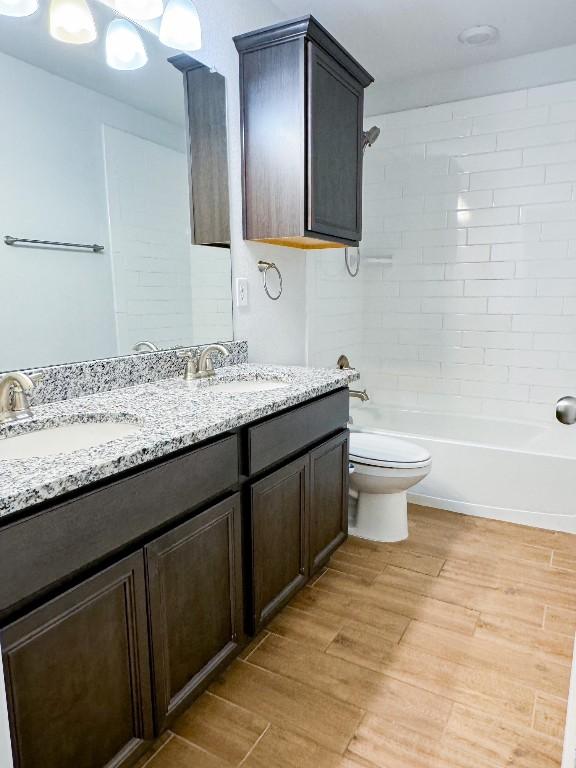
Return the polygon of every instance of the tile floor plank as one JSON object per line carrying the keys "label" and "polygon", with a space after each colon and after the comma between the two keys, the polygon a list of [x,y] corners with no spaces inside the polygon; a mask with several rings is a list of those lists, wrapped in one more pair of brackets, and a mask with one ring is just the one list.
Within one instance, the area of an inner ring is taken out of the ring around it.
{"label": "tile floor plank", "polygon": [[542,733],[559,740],[563,739],[564,726],[566,715],[567,704],[564,700],[541,693],[537,693],[536,697],[534,717],[534,729]]}
{"label": "tile floor plank", "polygon": [[510,616],[482,613],[478,622],[475,632],[475,636],[489,640],[501,641],[513,650],[515,646],[529,650],[544,653],[552,657],[560,664],[571,665],[574,641],[570,636],[547,630],[543,627],[535,627],[523,622],[515,622]]}
{"label": "tile floor plank", "polygon": [[235,765],[245,758],[269,725],[268,720],[206,692],[197,701],[195,705],[178,718],[172,729],[180,737],[223,760]]}
{"label": "tile floor plank", "polygon": [[364,625],[348,623],[341,631],[327,650],[328,654],[353,662],[360,666],[377,671],[456,702],[472,706],[490,713],[496,713],[503,718],[526,725],[531,724],[534,704],[534,694],[531,689],[515,682],[492,670],[474,669],[439,657],[404,644],[394,645],[387,643],[375,632]]}
{"label": "tile floor plank", "polygon": [[361,768],[362,764],[351,757],[339,755],[320,746],[312,740],[277,727],[273,725],[260,740],[243,764],[243,768],[308,768]]}
{"label": "tile floor plank", "polygon": [[267,670],[276,673],[326,694],[336,701],[346,702],[360,709],[378,713],[385,717],[389,715],[409,727],[430,737],[442,732],[451,711],[452,703],[446,699],[387,676],[366,669],[342,659],[307,649],[302,653],[302,647],[296,643],[271,635],[256,650],[250,658],[250,663]]}
{"label": "tile floor plank", "polygon": [[570,610],[559,608],[552,606],[545,606],[544,628],[553,632],[564,634],[573,640],[576,633],[576,610]]}
{"label": "tile floor plank", "polygon": [[397,643],[410,622],[410,618],[386,610],[360,597],[339,594],[327,591],[306,587],[292,599],[290,605],[308,613],[332,614],[340,619],[343,625],[345,621],[357,621],[377,630],[387,639]]}
{"label": "tile floor plank", "polygon": [[181,739],[177,736],[173,736],[154,756],[150,761],[145,764],[145,768],[230,768],[230,763],[225,762],[220,759]]}
{"label": "tile floor plank", "polygon": [[324,650],[334,639],[345,622],[344,617],[340,617],[318,610],[314,613],[310,613],[289,605],[279,614],[275,617],[267,627],[268,634],[274,634],[310,645],[320,650]]}
{"label": "tile floor plank", "polygon": [[569,683],[569,667],[542,653],[531,652],[517,646],[513,653],[504,653],[502,647],[499,643],[479,637],[465,637],[458,633],[421,622],[415,621],[409,625],[400,643],[416,647],[444,659],[463,665],[485,670],[493,670],[517,682],[567,699]]}
{"label": "tile floor plank", "polygon": [[382,577],[378,577],[373,585],[368,586],[356,577],[328,570],[315,584],[314,588],[359,598],[375,604],[385,610],[414,619],[426,620],[433,624],[471,635],[474,631],[479,614],[477,611],[422,595],[419,600],[414,599],[413,593],[395,588],[389,588],[383,583],[379,583]]}
{"label": "tile floor plank", "polygon": [[409,539],[392,545],[349,538],[312,580],[179,719],[137,766],[149,768],[560,768],[566,704],[576,624],[576,536],[409,505]]}
{"label": "tile floor plank", "polygon": [[[329,696],[319,690],[295,680],[269,671],[245,661],[238,661],[233,663],[210,688],[214,694],[250,711],[275,725],[288,728],[298,734],[306,736],[332,751],[343,753],[363,713],[361,709],[344,701]],[[264,640],[265,644],[276,637],[271,635]],[[258,654],[261,650],[259,645],[253,654]]]}

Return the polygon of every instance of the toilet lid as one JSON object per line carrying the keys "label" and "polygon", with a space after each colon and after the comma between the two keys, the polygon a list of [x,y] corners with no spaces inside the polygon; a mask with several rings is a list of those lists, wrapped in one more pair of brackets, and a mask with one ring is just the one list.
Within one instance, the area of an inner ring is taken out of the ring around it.
{"label": "toilet lid", "polygon": [[381,434],[365,432],[352,432],[350,438],[350,458],[364,463],[385,466],[407,465],[412,466],[425,464],[431,460],[429,452],[424,448],[415,444]]}

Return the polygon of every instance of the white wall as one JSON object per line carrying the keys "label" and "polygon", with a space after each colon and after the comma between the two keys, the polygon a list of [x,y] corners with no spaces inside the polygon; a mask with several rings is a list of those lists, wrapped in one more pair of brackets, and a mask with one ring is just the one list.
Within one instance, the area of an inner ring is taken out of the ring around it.
{"label": "white wall", "polygon": [[366,96],[366,115],[372,115],[393,112],[463,99],[569,81],[576,79],[576,44],[558,48],[536,52],[517,57],[483,63],[455,70],[432,72],[417,78],[384,83],[376,81],[368,90]]}
{"label": "white wall", "polygon": [[116,351],[101,129],[103,123],[134,132],[141,136],[180,147],[183,139],[182,129],[0,53],[0,91],[6,104],[10,104],[10,118],[0,121],[0,143],[3,148],[0,165],[4,182],[0,188],[0,206],[3,230],[0,234],[72,242],[94,242],[106,245],[106,252],[98,254],[12,248],[0,242],[3,287],[9,286],[10,296],[17,296],[17,306],[13,300],[0,301],[0,327],[18,329],[13,333],[5,334],[0,352],[0,370],[114,355]]}
{"label": "white wall", "polygon": [[374,399],[383,403],[513,418],[553,420],[555,399],[576,389],[576,81],[370,118],[383,129],[381,138],[365,157],[365,236],[362,250],[365,256],[392,255],[392,265],[365,265],[363,271],[363,378]]}

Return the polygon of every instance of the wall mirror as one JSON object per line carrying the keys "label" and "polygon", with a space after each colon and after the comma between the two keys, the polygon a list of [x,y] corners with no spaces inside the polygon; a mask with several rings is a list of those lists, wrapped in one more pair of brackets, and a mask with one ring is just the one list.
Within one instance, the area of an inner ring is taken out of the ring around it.
{"label": "wall mirror", "polygon": [[[114,50],[106,49],[109,26],[122,18],[100,0],[88,0],[98,39],[82,46],[67,44],[50,36],[50,3],[41,1],[39,10],[23,19],[0,15],[0,88],[4,115],[0,125],[0,286],[0,371],[132,354],[137,343],[146,339],[160,349],[232,339],[232,317],[227,158],[225,78],[186,55],[163,45],[153,31],[136,25],[148,63],[132,71],[109,66]],[[120,59],[139,55],[137,46],[119,46]],[[18,240],[50,241],[56,245],[22,242]]]}

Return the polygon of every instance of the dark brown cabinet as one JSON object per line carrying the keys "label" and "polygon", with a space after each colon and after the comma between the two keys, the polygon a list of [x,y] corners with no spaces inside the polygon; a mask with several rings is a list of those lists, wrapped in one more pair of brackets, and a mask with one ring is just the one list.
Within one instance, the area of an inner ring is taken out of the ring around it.
{"label": "dark brown cabinet", "polygon": [[0,522],[0,637],[16,768],[127,768],[236,655],[246,643],[246,632],[258,631],[299,590],[345,538],[347,526],[348,389],[342,387],[201,444],[49,504],[39,505],[21,518]]}
{"label": "dark brown cabinet", "polygon": [[190,190],[192,243],[196,244],[230,247],[230,219],[227,135],[226,82],[222,75],[186,54],[180,54],[168,60],[183,73],[187,120],[188,155]]}
{"label": "dark brown cabinet", "polygon": [[307,539],[308,495],[307,486],[308,456],[304,456],[251,485],[250,531],[252,556],[252,615],[254,632],[260,630],[274,613],[306,582],[308,570]]}
{"label": "dark brown cabinet", "polygon": [[157,539],[146,547],[149,592],[156,721],[158,730],[163,730],[170,719],[205,687],[215,673],[237,653],[243,638],[241,530],[239,494],[237,494]]}
{"label": "dark brown cabinet", "polygon": [[4,628],[0,633],[10,714],[15,768],[115,768],[136,758],[153,735],[143,557],[141,553],[127,558]]}
{"label": "dark brown cabinet", "polygon": [[243,148],[244,234],[246,239],[302,248],[321,248],[358,245],[362,231],[362,129],[364,90],[374,79],[312,16],[306,17],[236,37],[235,42],[240,55],[240,81]]}
{"label": "dark brown cabinet", "polygon": [[328,559],[334,550],[346,539],[348,531],[348,455],[349,439],[347,432],[339,435],[310,452],[310,474],[309,557],[311,574],[320,568]]}

